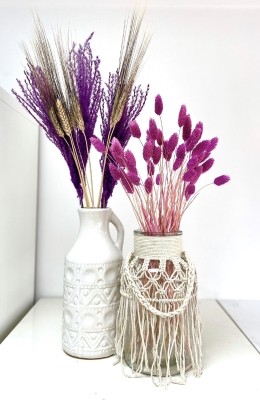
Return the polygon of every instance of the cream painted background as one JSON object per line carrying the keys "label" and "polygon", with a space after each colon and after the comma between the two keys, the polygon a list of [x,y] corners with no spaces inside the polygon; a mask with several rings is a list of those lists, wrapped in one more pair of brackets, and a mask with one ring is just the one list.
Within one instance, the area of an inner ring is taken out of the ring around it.
{"label": "cream painted background", "polygon": [[[217,298],[260,298],[259,282],[260,276],[258,261],[259,236],[260,160],[259,154],[260,110],[260,1],[198,1],[150,0],[146,17],[147,24],[154,32],[147,59],[139,78],[139,83],[151,85],[150,95],[139,122],[145,130],[149,117],[153,114],[153,98],[159,92],[164,100],[164,125],[169,134],[175,130],[178,111],[181,104],[186,104],[194,122],[204,121],[205,137],[219,136],[221,142],[215,152],[216,162],[212,173],[208,173],[207,182],[219,174],[226,173],[231,174],[232,182],[221,188],[209,187],[199,197],[186,214],[182,225],[185,247],[197,265],[200,297]],[[9,92],[15,85],[15,77],[22,77],[24,57],[18,43],[23,40],[30,41],[33,26],[31,10],[37,10],[49,31],[58,24],[64,29],[69,25],[76,39],[82,41],[93,31],[92,50],[101,57],[103,76],[116,69],[123,23],[130,2],[125,0],[101,1],[50,1],[0,0],[0,85]],[[36,297],[62,296],[64,255],[73,243],[78,230],[77,201],[65,163],[56,149],[42,134],[40,140],[39,187],[36,281]],[[124,254],[132,249],[132,231],[136,226],[133,214],[123,192],[118,187],[110,204],[124,224],[126,232]]]}

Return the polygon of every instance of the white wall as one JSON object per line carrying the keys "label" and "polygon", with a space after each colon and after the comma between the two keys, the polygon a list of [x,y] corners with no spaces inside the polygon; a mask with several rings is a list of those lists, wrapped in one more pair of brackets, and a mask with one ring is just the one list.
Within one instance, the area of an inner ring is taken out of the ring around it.
{"label": "white wall", "polygon": [[[200,297],[235,298],[260,298],[259,282],[260,272],[257,262],[259,239],[259,200],[260,194],[259,181],[260,160],[259,156],[260,102],[260,1],[216,1],[204,0],[198,1],[150,0],[146,17],[147,25],[152,27],[154,33],[147,59],[138,81],[151,86],[150,95],[139,122],[145,130],[149,117],[153,114],[153,97],[160,92],[164,100],[164,126],[170,134],[176,129],[176,122],[179,106],[185,102],[194,122],[203,121],[205,129],[205,137],[218,136],[221,142],[215,152],[216,162],[212,173],[207,173],[207,181],[222,173],[230,174],[232,181],[222,188],[209,187],[199,196],[187,212],[182,225],[185,247],[198,267]],[[37,278],[36,285],[37,297],[62,295],[64,256],[74,241],[78,228],[77,201],[65,163],[55,147],[42,135],[40,142],[40,187],[37,254]],[[123,22],[126,12],[127,0],[107,2],[103,1],[80,1],[73,1],[73,6],[60,6],[61,1],[27,2],[20,0],[19,4],[34,4],[46,26],[50,29],[58,24],[64,29],[69,25],[78,40],[82,40],[94,30],[95,34],[92,43],[93,51],[101,57],[104,76],[116,68]],[[8,37],[8,48],[1,40],[0,77],[0,84],[8,90],[15,85],[15,78],[22,76],[24,58],[18,44],[22,40],[30,41],[33,23],[29,7],[21,7],[9,0],[8,6],[1,8],[0,37]],[[132,231],[136,226],[133,214],[123,192],[117,187],[110,205],[121,219],[126,229],[124,255],[132,248]]]}
{"label": "white wall", "polygon": [[38,126],[29,119],[24,111],[11,96],[0,87],[0,180],[1,184],[0,193],[0,343],[10,331],[31,307],[34,303],[36,238],[37,200],[38,156]]}

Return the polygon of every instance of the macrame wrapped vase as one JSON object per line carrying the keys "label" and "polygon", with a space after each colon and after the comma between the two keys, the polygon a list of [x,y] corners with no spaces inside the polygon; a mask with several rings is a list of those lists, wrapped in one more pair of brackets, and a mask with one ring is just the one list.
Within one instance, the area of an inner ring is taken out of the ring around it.
{"label": "macrame wrapped vase", "polygon": [[182,232],[177,232],[173,234],[157,235],[146,234],[139,231],[134,231],[134,252],[129,254],[122,267],[121,280],[121,297],[117,319],[116,348],[117,356],[124,366],[125,373],[134,377],[143,374],[149,374],[156,385],[166,385],[171,382],[180,383],[185,383],[187,370],[192,369],[195,376],[200,376],[202,368],[201,337],[201,328],[197,300],[197,281],[195,268],[182,249]]}

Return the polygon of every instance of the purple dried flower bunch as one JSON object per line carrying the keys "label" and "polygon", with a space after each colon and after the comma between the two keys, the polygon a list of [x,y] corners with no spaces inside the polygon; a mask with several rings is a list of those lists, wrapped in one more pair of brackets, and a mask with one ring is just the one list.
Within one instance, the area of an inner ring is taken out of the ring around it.
{"label": "purple dried flower bunch", "polygon": [[[129,123],[139,115],[146,101],[148,90],[144,91],[139,87],[134,86],[135,79],[140,67],[149,42],[146,33],[139,39],[143,15],[138,11],[134,10],[124,29],[120,61],[118,69],[114,74],[110,73],[108,82],[103,85],[101,78],[99,58],[93,56],[90,44],[93,34],[81,45],[73,44],[70,50],[65,47],[59,34],[55,37],[56,49],[54,54],[41,22],[38,18],[35,22],[35,40],[33,48],[34,58],[24,45],[27,64],[24,81],[17,80],[21,92],[13,91],[19,101],[44,130],[49,140],[57,146],[65,160],[69,168],[71,179],[82,207],[106,207],[116,183],[110,172],[107,163],[111,140],[115,137],[124,148],[130,137]],[[92,146],[102,153],[100,162],[102,178],[97,188],[98,192],[97,200],[93,181],[90,151]],[[98,115],[101,117],[101,130],[100,139],[94,134]]]}
{"label": "purple dried flower bunch", "polygon": [[[20,94],[13,90],[18,100],[44,130],[49,140],[55,144],[60,151],[68,166],[72,182],[82,206],[84,198],[88,207],[92,199],[93,193],[85,180],[88,157],[91,144],[90,139],[93,135],[101,99],[101,77],[99,69],[99,59],[93,57],[90,45],[91,35],[82,46],[74,43],[69,53],[65,55],[62,48],[62,42],[58,44],[59,53],[58,58],[58,64],[62,72],[59,77],[57,64],[41,24],[38,25],[37,64],[26,51],[27,65],[24,82],[17,80],[20,90]],[[65,87],[61,81],[65,82]]]}
{"label": "purple dried flower bunch", "polygon": [[[144,106],[146,101],[149,89],[149,85],[145,91],[143,91],[140,85],[133,88],[130,96],[129,94],[125,102],[125,106],[120,111],[120,107],[115,100],[117,91],[120,86],[124,86],[122,83],[123,81],[119,70],[114,74],[109,74],[109,80],[104,91],[103,89],[101,100],[101,133],[102,137],[100,142],[107,143],[105,151],[101,151],[102,155],[100,161],[101,170],[103,171],[103,188],[100,199],[101,207],[106,207],[107,203],[113,192],[114,188],[117,183],[110,171],[107,160],[108,161],[110,157],[110,145],[113,138],[117,139],[121,146],[124,149],[131,137],[131,133],[129,125],[131,121],[134,121],[140,113]],[[102,150],[97,147],[95,148],[99,151]],[[93,140],[92,143],[94,145]]]}
{"label": "purple dried flower bunch", "polygon": [[[111,156],[109,166],[110,171],[115,181],[120,181],[131,202],[141,230],[150,233],[159,233],[174,232],[179,230],[182,216],[202,188],[197,191],[196,186],[201,176],[211,169],[214,163],[212,153],[218,143],[218,138],[202,139],[203,125],[200,121],[192,129],[192,122],[185,105],[182,105],[179,112],[178,121],[179,130],[168,138],[164,136],[163,129],[158,127],[155,120],[151,117],[144,144],[141,140],[141,131],[136,120],[131,121],[129,125],[132,136],[140,140],[142,147],[142,156],[146,166],[146,176],[142,179],[137,167],[135,156],[130,150],[124,150],[119,141],[113,137],[110,150]],[[162,127],[161,115],[163,111],[163,102],[161,96],[157,95],[155,99],[155,113],[160,120],[160,126]],[[226,175],[221,175],[214,179],[213,184],[220,186],[228,182],[230,178]],[[202,187],[210,185],[210,183]]]}

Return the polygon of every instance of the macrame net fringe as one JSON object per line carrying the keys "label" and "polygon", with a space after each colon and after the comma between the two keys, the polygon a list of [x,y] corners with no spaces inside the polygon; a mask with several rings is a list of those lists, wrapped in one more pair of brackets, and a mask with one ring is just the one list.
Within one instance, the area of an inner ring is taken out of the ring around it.
{"label": "macrame net fringe", "polygon": [[116,352],[118,359],[124,366],[124,373],[130,377],[135,377],[150,374],[156,386],[168,385],[170,382],[183,384],[186,382],[186,371],[191,369],[196,377],[202,373],[201,326],[197,301],[197,281],[195,268],[181,248],[181,237],[135,237],[135,252],[129,254],[122,267],[121,288],[121,299],[117,319]]}

